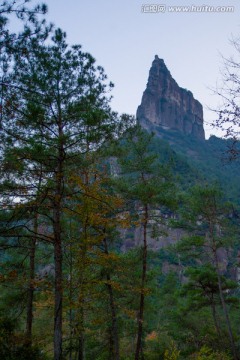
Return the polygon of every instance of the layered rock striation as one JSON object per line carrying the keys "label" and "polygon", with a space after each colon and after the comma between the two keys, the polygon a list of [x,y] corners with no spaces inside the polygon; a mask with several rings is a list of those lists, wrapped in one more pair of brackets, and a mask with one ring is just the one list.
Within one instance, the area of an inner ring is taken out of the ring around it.
{"label": "layered rock striation", "polygon": [[205,135],[203,125],[203,109],[201,103],[194,98],[191,92],[178,86],[177,82],[174,80],[166,66],[163,59],[161,59],[156,55],[149,73],[148,83],[146,89],[143,94],[141,104],[137,110],[137,119],[140,125],[148,130],[156,130],[159,126],[166,130],[177,130],[185,135],[189,135],[200,140],[205,140]]}

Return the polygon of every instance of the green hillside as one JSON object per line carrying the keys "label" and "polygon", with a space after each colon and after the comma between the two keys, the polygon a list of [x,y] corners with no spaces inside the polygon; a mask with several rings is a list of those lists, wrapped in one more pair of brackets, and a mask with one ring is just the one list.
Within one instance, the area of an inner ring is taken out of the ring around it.
{"label": "green hillside", "polygon": [[167,161],[172,161],[174,172],[180,176],[182,182],[186,188],[187,184],[191,185],[195,182],[209,182],[212,184],[218,184],[223,189],[227,199],[240,206],[240,163],[238,159],[232,160],[229,153],[231,148],[232,143],[231,140],[222,139],[212,135],[208,140],[200,141],[189,136],[185,136],[177,131],[167,131],[161,128],[159,128],[154,140],[154,151],[159,154],[161,159]]}

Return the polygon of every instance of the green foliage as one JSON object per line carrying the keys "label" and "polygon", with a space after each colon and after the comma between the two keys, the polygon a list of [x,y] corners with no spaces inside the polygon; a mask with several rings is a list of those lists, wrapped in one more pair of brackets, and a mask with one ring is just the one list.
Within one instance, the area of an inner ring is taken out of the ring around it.
{"label": "green foliage", "polygon": [[16,320],[11,319],[7,318],[0,318],[0,358],[6,360],[30,360],[28,359],[37,360],[45,360],[47,359],[41,352],[39,348],[35,346],[31,346],[27,338],[22,334],[16,330]]}
{"label": "green foliage", "polygon": [[117,180],[118,189],[130,200],[135,200],[139,201],[144,205],[146,204],[154,206],[161,203],[161,207],[173,208],[176,207],[176,198],[174,192],[176,190],[173,181],[169,165],[163,164],[157,154],[151,148],[153,141],[153,134],[149,134],[138,126],[137,126],[128,132],[121,148],[119,159],[118,159],[123,176]]}
{"label": "green foliage", "polygon": [[194,359],[199,360],[228,360],[232,359],[226,354],[218,351],[215,351],[211,349],[206,346],[203,346],[200,350],[195,356],[194,354]]}
{"label": "green foliage", "polygon": [[[211,136],[208,140],[200,141],[189,136],[184,135],[177,131],[165,130],[160,127],[156,129],[161,138],[155,137],[154,151],[161,154],[162,159],[171,159],[173,168],[176,173],[184,189],[187,189],[195,184],[218,184],[224,191],[226,198],[230,199],[235,205],[239,206],[240,192],[240,180],[239,161],[231,161],[230,157],[232,146],[232,141],[219,138],[215,136]],[[235,143],[236,151],[239,147],[239,144]]]}
{"label": "green foliage", "polygon": [[167,349],[164,354],[164,360],[178,360],[179,358],[180,352],[177,348],[175,343],[173,342],[172,341],[170,349]]}

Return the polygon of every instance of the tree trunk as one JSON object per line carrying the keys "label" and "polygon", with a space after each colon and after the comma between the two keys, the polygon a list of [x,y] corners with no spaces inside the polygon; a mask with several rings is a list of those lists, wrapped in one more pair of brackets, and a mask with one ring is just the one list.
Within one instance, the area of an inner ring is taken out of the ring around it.
{"label": "tree trunk", "polygon": [[212,302],[211,304],[212,314],[214,322],[215,327],[219,340],[221,339],[221,332],[219,324],[217,317],[216,311],[216,307],[214,303]]}
{"label": "tree trunk", "polygon": [[[107,288],[109,296],[109,300],[111,312],[111,321],[112,323],[110,331],[110,347],[112,350],[110,349],[110,356],[112,356],[111,360],[118,360],[120,359],[119,348],[119,343],[118,330],[117,321],[116,308],[114,298],[112,285],[110,284],[111,278],[109,273],[108,272],[106,276],[107,280]],[[108,250],[107,241],[105,237],[104,240],[104,248],[105,254],[109,254]]]}
{"label": "tree trunk", "polygon": [[[78,280],[80,287],[80,291],[78,301],[78,334],[79,332],[78,341],[78,355],[77,360],[85,360],[85,319],[84,308],[85,296],[84,283],[85,277],[84,270],[84,266],[86,259],[88,235],[89,219],[87,214],[83,227],[84,239],[82,246],[82,264],[83,268],[81,268],[79,280]],[[89,174],[85,173],[85,184],[89,185],[88,184],[88,175]]]}
{"label": "tree trunk", "polygon": [[53,204],[53,208],[54,248],[55,275],[55,297],[54,320],[54,360],[62,360],[62,304],[63,296],[62,273],[62,239],[61,235],[62,231],[61,226],[61,211],[63,174],[62,167],[62,163],[59,159],[58,171],[56,173],[56,189],[55,196]]}
{"label": "tree trunk", "polygon": [[55,227],[54,231],[55,239],[54,253],[55,269],[55,300],[54,323],[54,360],[62,360],[62,299],[63,295],[62,282],[62,251],[61,236],[60,217],[60,213],[58,209],[55,212]]}
{"label": "tree trunk", "polygon": [[[35,269],[35,262],[36,242],[36,236],[35,234],[33,238],[31,241],[31,244],[29,258],[29,268],[30,266],[29,283],[28,295],[27,306],[27,313],[26,328],[26,332],[27,338],[30,344],[31,344],[32,340],[32,333],[33,313],[33,309],[34,289]],[[36,235],[37,233],[38,229],[38,218],[37,214],[35,214],[33,230]]]}
{"label": "tree trunk", "polygon": [[78,355],[78,360],[85,360],[85,342],[84,333],[85,332],[81,331],[79,336],[79,340]]}
{"label": "tree trunk", "polygon": [[223,310],[226,321],[229,337],[231,347],[234,360],[238,360],[239,359],[236,352],[236,349],[233,335],[230,321],[227,308],[226,305],[223,293],[222,286],[221,276],[218,267],[217,270],[218,284],[220,297]]}
{"label": "tree trunk", "polygon": [[107,277],[107,283],[108,281],[107,287],[109,295],[109,299],[111,312],[112,323],[111,330],[111,341],[113,345],[113,359],[111,360],[118,360],[120,359],[119,350],[119,345],[118,332],[117,321],[115,304],[114,300],[113,291],[112,287],[109,282],[111,281],[111,278],[108,274]]}
{"label": "tree trunk", "polygon": [[233,358],[234,356],[234,360],[239,360],[238,356],[237,355],[235,344],[233,335],[230,320],[226,304],[224,297],[222,284],[221,275],[219,267],[219,265],[217,253],[217,248],[213,237],[212,236],[213,246],[214,260],[217,274],[218,284],[220,298],[225,318],[228,331],[229,339],[231,347]]}
{"label": "tree trunk", "polygon": [[[72,282],[73,276],[73,266],[72,245],[70,241],[69,255],[70,255],[69,274],[69,302],[70,306],[69,311],[69,334],[70,338],[69,343],[69,360],[73,360],[73,310],[72,306],[73,298],[73,280]],[[71,232],[70,230],[70,235],[69,238],[71,238]],[[71,230],[71,221],[70,223],[70,228]]]}
{"label": "tree trunk", "polygon": [[144,209],[144,213],[143,234],[143,246],[142,267],[142,272],[141,289],[140,302],[138,318],[138,325],[137,340],[135,356],[135,360],[139,360],[141,355],[141,353],[143,358],[142,344],[143,326],[144,309],[144,305],[145,295],[144,295],[146,279],[147,267],[147,235],[148,213],[148,207],[149,206],[145,205]]}
{"label": "tree trunk", "polygon": [[64,136],[63,131],[62,117],[61,106],[61,101],[59,87],[59,83],[57,84],[58,90],[57,100],[58,110],[58,116],[57,120],[58,130],[58,153],[55,176],[55,187],[53,203],[53,219],[54,241],[54,251],[55,273],[55,297],[54,320],[54,360],[62,360],[62,319],[63,295],[62,272],[62,234],[61,221],[62,203],[64,187],[64,176],[63,167],[65,158],[64,151],[64,147],[63,140]]}

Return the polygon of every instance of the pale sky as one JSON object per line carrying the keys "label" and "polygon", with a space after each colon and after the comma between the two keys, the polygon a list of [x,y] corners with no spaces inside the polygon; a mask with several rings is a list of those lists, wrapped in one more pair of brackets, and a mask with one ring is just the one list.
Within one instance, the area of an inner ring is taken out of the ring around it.
{"label": "pale sky", "polygon": [[[108,77],[115,85],[113,92],[112,109],[122,113],[136,114],[136,110],[141,101],[142,94],[146,86],[149,70],[155,54],[164,59],[165,63],[179,86],[186,88],[192,92],[195,98],[201,102],[204,108],[204,120],[209,123],[214,116],[206,107],[216,107],[219,98],[214,97],[209,89],[214,87],[221,78],[219,70],[223,64],[219,52],[228,57],[235,53],[229,41],[232,35],[236,37],[240,36],[240,0],[179,0],[162,0],[155,2],[139,0],[46,0],[49,10],[48,19],[67,32],[67,39],[70,44],[81,44],[84,51],[88,51],[95,57],[97,64],[103,66]],[[199,6],[215,6],[234,6],[234,12],[219,12],[199,11]],[[168,8],[173,6],[189,6],[198,7],[198,12],[170,12]],[[142,11],[142,5],[149,5],[144,8],[147,12],[150,4],[165,5],[165,12],[151,13]],[[207,136],[214,132],[206,122],[205,129]]]}

